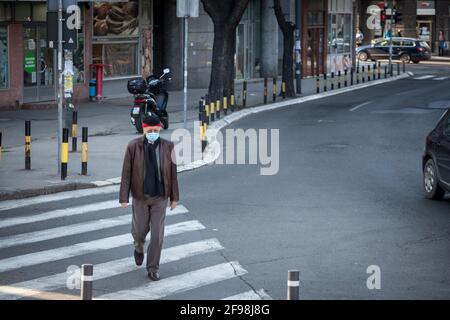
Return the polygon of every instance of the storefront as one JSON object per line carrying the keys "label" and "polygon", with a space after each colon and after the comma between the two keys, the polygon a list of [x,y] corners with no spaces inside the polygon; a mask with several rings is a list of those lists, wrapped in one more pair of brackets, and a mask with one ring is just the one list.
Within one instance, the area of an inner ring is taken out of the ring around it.
{"label": "storefront", "polygon": [[336,73],[339,71],[343,72],[346,69],[351,69],[352,53],[353,22],[352,19],[352,0],[330,0],[328,3],[328,34],[327,57],[327,71]]}
{"label": "storefront", "polygon": [[433,40],[436,36],[434,30],[436,12],[435,7],[435,0],[429,0],[427,1],[417,1],[417,14],[416,27],[417,37],[422,40],[426,41],[433,49]]}

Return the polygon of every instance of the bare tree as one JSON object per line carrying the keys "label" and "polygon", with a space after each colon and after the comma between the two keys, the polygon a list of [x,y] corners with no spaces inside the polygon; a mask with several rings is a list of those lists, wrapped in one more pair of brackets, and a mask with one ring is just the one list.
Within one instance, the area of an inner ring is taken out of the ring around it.
{"label": "bare tree", "polygon": [[283,56],[282,77],[282,81],[286,83],[286,96],[291,97],[295,97],[294,81],[293,60],[294,56],[293,54],[294,40],[294,36],[295,24],[285,19],[281,6],[280,0],[273,0],[274,5],[274,9],[278,24],[282,32],[283,36]]}
{"label": "bare tree", "polygon": [[236,29],[248,4],[249,0],[202,0],[203,5],[205,10],[212,20],[214,25],[214,37],[212,59],[212,66],[211,75],[208,93],[211,98],[221,94],[225,89],[228,93],[234,91],[234,81],[235,75],[234,62],[234,58],[236,47]]}

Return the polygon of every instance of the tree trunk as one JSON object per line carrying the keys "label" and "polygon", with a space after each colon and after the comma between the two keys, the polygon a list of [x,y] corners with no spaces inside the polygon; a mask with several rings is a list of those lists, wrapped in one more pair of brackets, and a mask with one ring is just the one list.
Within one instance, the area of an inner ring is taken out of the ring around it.
{"label": "tree trunk", "polygon": [[294,67],[293,69],[294,57],[293,51],[294,45],[294,36],[295,24],[292,23],[286,20],[282,11],[280,0],[273,0],[274,6],[274,10],[277,20],[279,26],[282,32],[283,36],[283,61],[282,80],[286,85],[286,97],[295,97],[294,78]]}
{"label": "tree trunk", "polygon": [[234,80],[235,76],[234,58],[236,46],[236,28],[248,4],[249,0],[202,0],[205,10],[212,19],[214,26],[214,40],[212,57],[211,76],[208,92],[209,98],[217,99],[221,97],[224,92],[228,95],[234,92]]}

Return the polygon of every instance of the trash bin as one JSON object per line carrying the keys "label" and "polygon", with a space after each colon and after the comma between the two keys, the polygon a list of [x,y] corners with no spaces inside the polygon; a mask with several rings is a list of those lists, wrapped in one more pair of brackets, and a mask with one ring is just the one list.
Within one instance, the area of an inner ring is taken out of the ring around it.
{"label": "trash bin", "polygon": [[90,101],[93,101],[96,95],[96,81],[95,79],[91,79],[89,82],[89,97]]}

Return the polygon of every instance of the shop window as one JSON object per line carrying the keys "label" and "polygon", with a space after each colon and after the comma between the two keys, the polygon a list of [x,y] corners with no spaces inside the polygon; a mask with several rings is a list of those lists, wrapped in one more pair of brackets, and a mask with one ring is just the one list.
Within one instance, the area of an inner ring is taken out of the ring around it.
{"label": "shop window", "polygon": [[11,12],[12,12],[11,8],[11,4],[5,3],[0,3],[0,21],[11,21],[12,19],[12,17]]}
{"label": "shop window", "polygon": [[15,21],[31,21],[31,4],[29,3],[17,3],[15,4],[14,17]]}
{"label": "shop window", "polygon": [[133,76],[138,74],[137,63],[138,43],[116,43],[112,44],[93,44],[93,63],[102,63],[112,65],[110,67],[105,68],[105,78]]}
{"label": "shop window", "polygon": [[0,26],[0,89],[4,89],[8,87],[8,44],[7,27],[3,26]]}
{"label": "shop window", "polygon": [[96,2],[94,5],[93,16],[94,24],[93,33],[94,37],[124,37],[137,36],[139,35],[138,20],[138,2],[134,1],[127,2],[116,2],[112,3],[108,2]]}

